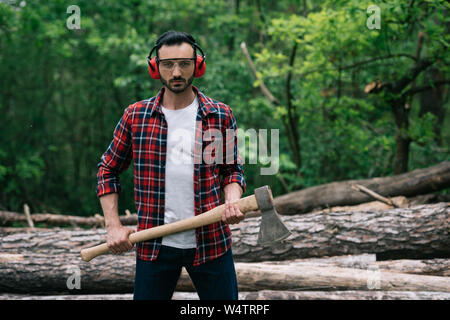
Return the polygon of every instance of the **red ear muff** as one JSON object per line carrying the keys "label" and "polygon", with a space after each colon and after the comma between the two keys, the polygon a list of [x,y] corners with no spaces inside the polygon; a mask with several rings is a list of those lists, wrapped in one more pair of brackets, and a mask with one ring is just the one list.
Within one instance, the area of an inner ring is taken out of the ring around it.
{"label": "red ear muff", "polygon": [[151,77],[151,78],[156,79],[154,80],[160,79],[159,71],[158,70],[158,66],[156,61],[156,57],[154,57],[150,59],[147,59],[148,63],[149,73]]}
{"label": "red ear muff", "polygon": [[194,77],[199,78],[203,76],[205,72],[206,67],[205,60],[204,56],[198,55],[197,54],[196,67]]}
{"label": "red ear muff", "polygon": [[[191,43],[192,46],[200,50],[199,51],[203,54],[201,55],[197,55],[197,57],[195,67],[194,77],[199,78],[203,76],[205,72],[206,68],[205,59],[205,55],[202,49],[195,43]],[[160,79],[160,76],[158,67],[157,58],[156,56],[152,58],[151,57],[152,54],[156,49],[158,45],[156,43],[155,45],[150,52],[149,56],[147,58],[149,74],[150,74],[151,78],[156,80]]]}

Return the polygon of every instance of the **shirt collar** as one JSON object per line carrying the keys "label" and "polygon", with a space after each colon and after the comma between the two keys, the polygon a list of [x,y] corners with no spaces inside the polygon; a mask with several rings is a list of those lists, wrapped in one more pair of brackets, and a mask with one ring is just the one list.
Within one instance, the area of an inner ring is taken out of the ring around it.
{"label": "shirt collar", "polygon": [[[192,87],[192,88],[196,95],[198,99],[200,109],[201,109],[204,116],[205,116],[210,113],[214,113],[217,112],[217,108],[214,106],[214,102],[208,97],[203,94],[197,87],[193,86]],[[165,90],[165,87],[162,87],[156,97],[154,104],[155,106],[154,110],[160,113],[162,113],[161,104],[161,99]]]}

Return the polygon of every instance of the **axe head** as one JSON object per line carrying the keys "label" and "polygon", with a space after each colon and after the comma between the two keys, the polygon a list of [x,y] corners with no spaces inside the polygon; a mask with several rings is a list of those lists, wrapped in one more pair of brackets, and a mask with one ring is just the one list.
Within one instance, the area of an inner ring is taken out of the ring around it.
{"label": "axe head", "polygon": [[258,244],[262,245],[266,245],[276,241],[280,241],[286,239],[291,233],[284,224],[279,217],[274,206],[273,202],[273,198],[271,190],[269,186],[264,186],[259,188],[255,189],[255,196],[262,216],[258,238]]}

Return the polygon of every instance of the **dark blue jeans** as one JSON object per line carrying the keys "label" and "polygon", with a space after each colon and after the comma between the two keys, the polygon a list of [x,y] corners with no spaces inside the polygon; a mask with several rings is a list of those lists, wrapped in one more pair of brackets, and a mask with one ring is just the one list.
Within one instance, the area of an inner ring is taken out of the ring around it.
{"label": "dark blue jeans", "polygon": [[197,266],[193,266],[195,254],[195,249],[181,249],[165,246],[161,246],[157,259],[153,261],[145,261],[137,258],[134,291],[134,300],[170,300],[172,296],[181,273],[182,267],[185,267],[194,285],[201,300],[238,300],[238,294],[237,281],[231,249],[227,251],[227,253],[220,257]]}

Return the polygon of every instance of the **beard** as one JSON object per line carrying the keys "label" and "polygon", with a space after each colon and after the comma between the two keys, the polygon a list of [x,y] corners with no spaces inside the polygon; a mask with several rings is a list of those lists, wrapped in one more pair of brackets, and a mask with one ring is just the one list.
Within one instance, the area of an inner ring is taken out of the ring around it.
{"label": "beard", "polygon": [[[170,91],[177,94],[180,93],[184,92],[192,83],[194,78],[193,74],[189,79],[185,80],[187,79],[181,77],[173,78],[168,81],[161,76],[160,77],[162,84],[167,87]],[[176,81],[181,81],[177,83],[173,83]]]}

